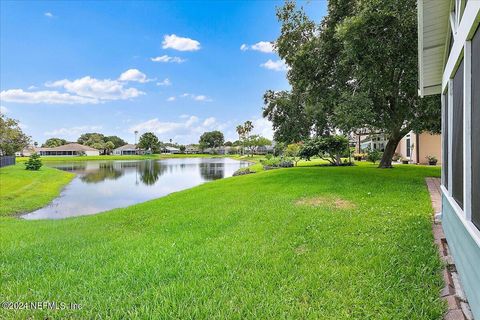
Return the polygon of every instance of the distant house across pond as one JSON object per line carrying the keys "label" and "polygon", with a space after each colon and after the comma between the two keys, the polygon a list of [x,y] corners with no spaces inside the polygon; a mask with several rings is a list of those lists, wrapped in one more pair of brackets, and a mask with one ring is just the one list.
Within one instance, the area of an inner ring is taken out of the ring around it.
{"label": "distant house across pond", "polygon": [[33,146],[28,146],[22,150],[15,153],[15,156],[20,157],[25,156],[23,157],[27,157],[31,155],[36,152],[37,148]]}
{"label": "distant house across pond", "polygon": [[68,144],[52,148],[35,148],[35,151],[41,156],[78,156],[82,155],[91,156],[98,156],[100,151],[94,148],[76,143]]}
{"label": "distant house across pond", "polygon": [[198,147],[194,145],[189,145],[187,146],[186,147],[185,152],[188,154],[196,154],[200,153],[200,151]]}
{"label": "distant house across pond", "polygon": [[180,149],[173,147],[165,146],[167,147],[162,148],[162,153],[169,154],[177,154],[181,153]]}
{"label": "distant house across pond", "polygon": [[120,147],[113,150],[113,154],[116,155],[140,155],[145,153],[143,149],[138,148],[136,145],[132,144],[127,144],[125,145]]}

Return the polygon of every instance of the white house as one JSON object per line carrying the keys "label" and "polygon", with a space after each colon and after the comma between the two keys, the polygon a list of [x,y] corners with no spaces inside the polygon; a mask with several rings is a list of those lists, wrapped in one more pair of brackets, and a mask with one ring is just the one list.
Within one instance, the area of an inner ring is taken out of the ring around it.
{"label": "white house", "polygon": [[77,156],[81,155],[92,156],[98,156],[100,151],[94,148],[76,143],[71,143],[53,148],[36,148],[35,151],[41,156]]}
{"label": "white house", "polygon": [[143,149],[138,148],[136,145],[132,144],[127,144],[113,150],[113,154],[116,155],[137,155],[142,154],[144,153]]}
{"label": "white house", "polygon": [[180,150],[180,149],[173,147],[166,146],[162,149],[162,153],[171,154],[177,154],[181,153]]}
{"label": "white house", "polygon": [[475,319],[480,319],[480,32],[478,27],[480,20],[480,0],[418,0],[419,87],[420,95],[442,94],[442,224],[450,252],[453,256],[459,276]]}

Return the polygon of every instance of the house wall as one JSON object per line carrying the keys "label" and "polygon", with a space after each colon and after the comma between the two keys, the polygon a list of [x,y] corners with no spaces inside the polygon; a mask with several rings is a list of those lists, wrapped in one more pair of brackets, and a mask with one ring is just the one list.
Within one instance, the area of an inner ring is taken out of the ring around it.
{"label": "house wall", "polygon": [[[419,156],[418,163],[424,164],[428,164],[428,159],[427,161],[426,156],[435,156],[438,160],[438,164],[442,163],[441,162],[441,135],[438,134],[434,135],[427,133],[423,133],[419,135]],[[414,161],[417,162],[416,155],[417,154],[415,148],[413,149]]]}
{"label": "house wall", "polygon": [[472,174],[472,167],[478,166],[478,162],[473,162],[472,151],[472,128],[474,124],[471,119],[472,111],[479,106],[472,103],[472,81],[479,73],[472,73],[474,63],[480,63],[480,50],[475,50],[474,39],[479,32],[478,28],[480,20],[480,1],[467,1],[463,16],[458,9],[459,1],[453,3],[456,15],[451,17],[450,26],[454,35],[451,47],[444,65],[442,81],[442,107],[444,111],[442,118],[442,124],[444,128],[445,152],[447,158],[442,169],[442,223],[450,250],[472,311],[474,318],[480,319],[480,228],[474,225],[472,218],[479,214],[472,210],[474,199],[478,199],[479,195],[474,193],[472,186],[475,178]]}
{"label": "house wall", "polygon": [[453,199],[449,200],[445,193],[442,198],[442,224],[448,243],[449,248],[455,260],[455,264],[461,281],[462,286],[468,298],[471,310],[476,317],[480,317],[480,256],[479,243],[476,243],[475,236],[471,234],[477,230],[473,227],[469,225],[470,222],[464,219],[456,213],[455,204],[452,204]]}
{"label": "house wall", "polygon": [[88,156],[99,156],[99,151],[97,150],[93,151],[85,151],[85,154]]}
{"label": "house wall", "polygon": [[[410,132],[410,142],[413,147],[411,150],[411,156],[407,158],[407,135],[401,139],[397,147],[396,151],[401,157],[406,158],[412,160],[413,163],[428,164],[426,156],[435,156],[438,160],[438,164],[441,164],[441,135],[437,134],[433,135],[429,133],[421,133],[418,137],[419,141],[418,142],[419,146],[417,146],[417,142],[416,140],[417,134]],[[419,147],[419,158],[417,162],[417,147]]]}

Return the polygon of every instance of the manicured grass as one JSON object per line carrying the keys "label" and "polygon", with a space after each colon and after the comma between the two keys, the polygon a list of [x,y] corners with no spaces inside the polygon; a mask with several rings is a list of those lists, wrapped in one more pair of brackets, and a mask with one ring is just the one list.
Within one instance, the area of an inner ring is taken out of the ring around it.
{"label": "manicured grass", "polygon": [[29,212],[42,207],[57,197],[63,187],[74,178],[74,174],[44,166],[38,171],[25,170],[25,165],[21,163],[16,165],[0,168],[0,216],[13,215],[13,214]]}
{"label": "manicured grass", "polygon": [[[151,155],[125,155],[121,156],[117,155],[111,155],[89,156],[45,156],[41,157],[42,161],[48,162],[52,161],[78,161],[101,160],[140,160],[157,159],[180,158],[202,158],[219,157],[223,157],[218,155],[204,154],[153,154]],[[29,157],[16,157],[17,162],[25,162]]]}
{"label": "manicured grass", "polygon": [[27,221],[11,218],[0,218],[0,296],[2,301],[51,301],[82,304],[82,310],[50,310],[24,311],[0,310],[0,318],[24,318],[28,316],[57,318],[140,319],[231,319],[441,319],[444,307],[439,297],[442,280],[440,273],[441,266],[433,241],[431,222],[432,209],[424,180],[425,176],[440,176],[439,168],[412,166],[399,166],[391,170],[382,170],[363,163],[355,167],[303,167],[273,170],[215,181],[145,203],[92,216],[53,221]]}

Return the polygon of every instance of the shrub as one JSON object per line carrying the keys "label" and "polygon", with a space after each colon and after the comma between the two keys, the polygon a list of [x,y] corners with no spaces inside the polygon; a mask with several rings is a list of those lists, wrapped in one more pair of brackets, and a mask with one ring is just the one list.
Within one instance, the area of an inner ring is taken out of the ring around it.
{"label": "shrub", "polygon": [[426,160],[427,159],[429,164],[432,165],[436,165],[438,161],[438,159],[434,156],[426,156]]}
{"label": "shrub", "polygon": [[380,150],[372,149],[374,150],[368,150],[367,155],[367,160],[375,164],[378,160],[380,160],[382,156],[382,152],[378,151]]}
{"label": "shrub", "polygon": [[348,140],[345,136],[339,135],[335,135],[331,136],[322,136],[316,137],[306,141],[301,149],[299,154],[302,159],[310,160],[311,157],[318,156],[322,159],[326,160],[332,165],[341,165],[341,155],[348,151]]}
{"label": "shrub", "polygon": [[33,170],[37,171],[38,170],[42,167],[42,163],[40,157],[41,156],[36,153],[33,153],[25,163],[26,170]]}
{"label": "shrub", "polygon": [[399,161],[401,159],[401,155],[398,153],[394,153],[393,157],[392,158],[393,161]]}
{"label": "shrub", "polygon": [[287,159],[283,159],[283,160],[279,162],[278,167],[286,168],[291,167],[293,167],[293,163],[292,161]]}
{"label": "shrub", "polygon": [[246,167],[248,168],[241,168],[234,172],[233,175],[234,176],[244,175],[247,174],[252,174],[256,172],[254,170],[253,172],[250,168]]}

